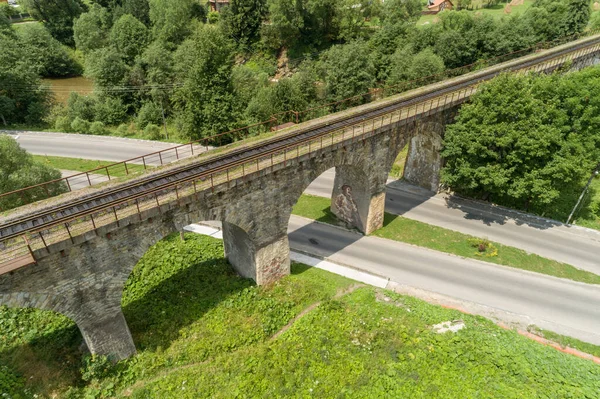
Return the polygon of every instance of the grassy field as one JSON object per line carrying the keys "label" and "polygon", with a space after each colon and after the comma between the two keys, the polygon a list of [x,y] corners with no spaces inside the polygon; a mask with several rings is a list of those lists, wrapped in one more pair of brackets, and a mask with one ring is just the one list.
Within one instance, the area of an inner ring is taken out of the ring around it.
{"label": "grassy field", "polygon": [[[600,284],[600,276],[574,267],[569,265],[528,253],[519,249],[488,241],[450,230],[386,213],[384,220],[384,226],[371,235],[403,242],[465,257],[549,275],[592,284]],[[303,195],[293,209],[294,214],[327,223],[336,224],[337,220],[330,210],[330,199],[308,195]],[[480,252],[479,245],[484,245],[485,252]]]}
{"label": "grassy field", "polygon": [[[40,155],[33,155],[34,160],[37,162],[54,167],[58,169],[82,172],[113,164],[115,162],[95,160],[91,160],[76,158],[59,157]],[[109,168],[109,173],[111,177],[122,177],[127,175],[124,165],[120,164]],[[127,164],[127,169],[129,174],[144,171],[144,165],[131,164]],[[94,172],[95,174],[106,175],[106,170],[102,169]]]}
{"label": "grassy field", "polygon": [[[188,234],[184,243],[175,235],[160,242],[145,255],[129,278],[123,297],[124,312],[138,350],[137,356],[112,366],[99,358],[82,358],[79,348],[81,336],[71,320],[49,312],[0,308],[0,393],[13,398],[44,397],[73,398],[125,397],[140,398],[299,398],[304,397],[327,398],[470,398],[491,397],[514,398],[595,398],[600,388],[600,368],[592,362],[567,355],[529,340],[512,331],[503,330],[484,318],[463,314],[386,291],[358,285],[350,280],[299,264],[293,265],[292,275],[269,287],[259,287],[233,273],[222,256],[222,243],[212,238]],[[436,323],[461,319],[467,327],[457,333],[438,334],[431,329]]]}
{"label": "grassy field", "polygon": [[[509,15],[504,12],[505,5],[511,1],[503,2],[491,7],[483,7],[488,2],[475,0],[472,3],[473,9],[465,11],[483,15],[487,14],[499,19],[505,16],[514,15],[522,13],[533,5],[534,0],[525,0],[523,5],[511,6],[511,11]],[[417,22],[417,26],[419,26],[436,23],[438,16],[436,15],[422,15],[420,19]],[[425,6],[424,10],[426,10]]]}

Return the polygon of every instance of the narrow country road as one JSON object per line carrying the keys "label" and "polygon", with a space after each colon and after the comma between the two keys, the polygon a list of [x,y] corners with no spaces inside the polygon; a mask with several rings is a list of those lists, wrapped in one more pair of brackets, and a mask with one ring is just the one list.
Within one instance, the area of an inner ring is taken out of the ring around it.
{"label": "narrow country road", "polygon": [[[504,214],[498,209],[488,205],[466,200],[447,201],[447,194],[435,195],[429,191],[399,181],[388,183],[386,199],[386,212],[471,235],[488,239],[578,267],[600,275],[600,232],[592,231],[550,222],[529,220],[525,223],[517,221],[509,215]],[[335,175],[333,168],[324,173],[309,186],[305,193],[330,198]]]}
{"label": "narrow country road", "polygon": [[66,133],[26,132],[16,132],[0,131],[0,133],[8,133],[17,140],[20,146],[32,154],[101,160],[119,162],[176,146],[178,144],[104,136],[83,135]]}
{"label": "narrow country road", "polygon": [[585,284],[458,257],[410,245],[375,237],[365,237],[356,233],[292,215],[288,229],[290,246],[294,250],[323,257],[332,262],[357,268],[392,280],[399,283],[518,315],[525,316],[530,324],[600,345],[600,286]]}

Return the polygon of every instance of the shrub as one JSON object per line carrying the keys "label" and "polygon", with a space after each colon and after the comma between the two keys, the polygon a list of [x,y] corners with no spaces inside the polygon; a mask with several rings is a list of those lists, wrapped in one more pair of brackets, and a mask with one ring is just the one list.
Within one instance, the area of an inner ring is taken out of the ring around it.
{"label": "shrub", "polygon": [[77,117],[72,121],[71,125],[71,129],[77,133],[88,134],[90,133],[90,129],[91,125],[89,121]]}
{"label": "shrub", "polygon": [[159,140],[161,137],[161,131],[160,127],[154,124],[149,124],[145,127],[144,131],[144,135],[147,139],[152,140]]}
{"label": "shrub", "polygon": [[120,98],[109,97],[99,98],[94,107],[95,119],[107,125],[117,125],[122,122],[127,118],[127,107]]}
{"label": "shrub", "polygon": [[160,125],[162,121],[162,116],[161,109],[159,105],[153,102],[145,102],[139,110],[137,118],[137,124],[140,129],[144,129],[148,124]]}
{"label": "shrub", "polygon": [[219,13],[214,11],[210,11],[207,16],[207,22],[210,24],[215,24],[219,21],[220,17],[219,18]]}
{"label": "shrub", "polygon": [[71,121],[68,116],[57,116],[55,120],[54,125],[55,129],[56,129],[62,132],[69,132],[72,130],[71,125]]}
{"label": "shrub", "polygon": [[89,130],[91,134],[98,135],[104,135],[108,133],[105,127],[104,123],[103,123],[99,121],[92,122]]}
{"label": "shrub", "polygon": [[82,380],[87,381],[91,381],[95,379],[102,379],[110,376],[113,370],[113,366],[111,360],[105,356],[92,355],[84,357],[83,362],[83,366],[81,369],[81,376]]}
{"label": "shrub", "polygon": [[126,124],[120,124],[116,130],[117,135],[122,136],[127,136],[129,135],[129,131],[128,130],[129,126]]}

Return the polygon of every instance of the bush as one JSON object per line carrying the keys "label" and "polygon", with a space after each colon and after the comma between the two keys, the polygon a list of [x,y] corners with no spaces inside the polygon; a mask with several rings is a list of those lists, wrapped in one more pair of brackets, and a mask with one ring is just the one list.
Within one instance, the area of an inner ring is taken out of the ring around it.
{"label": "bush", "polygon": [[107,125],[117,125],[122,122],[127,118],[127,107],[120,98],[109,97],[105,97],[97,100],[94,107],[95,119]]}
{"label": "bush", "polygon": [[207,22],[210,24],[215,24],[219,21],[220,17],[218,12],[212,11],[210,11],[207,16]]}
{"label": "bush", "polygon": [[90,133],[94,135],[104,135],[108,133],[106,128],[105,127],[104,123],[103,123],[99,121],[94,121],[96,122],[91,123],[90,129]]}
{"label": "bush", "polygon": [[161,131],[160,127],[154,124],[149,124],[145,127],[144,132],[144,137],[150,140],[159,140],[161,137]]}
{"label": "bush", "polygon": [[77,117],[72,121],[71,125],[71,129],[76,132],[78,133],[85,134],[89,134],[90,132],[91,125],[89,121]]}
{"label": "bush", "polygon": [[54,125],[55,129],[56,129],[62,132],[69,132],[72,130],[71,125],[71,121],[68,116],[57,116],[55,120]]}
{"label": "bush", "polygon": [[72,92],[69,97],[67,101],[67,107],[69,118],[73,121],[78,118],[85,120],[95,120],[95,111],[96,101],[94,97],[81,95],[76,92]]}
{"label": "bush", "polygon": [[116,130],[117,135],[122,136],[128,136],[129,134],[129,130],[128,132],[129,126],[126,124],[120,124]]}
{"label": "bush", "polygon": [[153,102],[145,102],[142,106],[138,112],[137,120],[137,124],[140,129],[144,129],[148,124],[160,125],[162,122],[162,113],[161,109],[159,105]]}

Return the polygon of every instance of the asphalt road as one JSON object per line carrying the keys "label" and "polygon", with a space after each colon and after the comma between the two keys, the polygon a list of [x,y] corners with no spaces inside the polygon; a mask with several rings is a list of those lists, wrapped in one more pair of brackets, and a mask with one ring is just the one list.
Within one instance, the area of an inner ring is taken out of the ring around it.
{"label": "asphalt road", "polygon": [[[490,240],[518,248],[548,258],[557,260],[600,275],[600,233],[540,220],[535,222],[522,223],[501,213],[487,205],[468,201],[461,201],[457,203],[447,201],[447,195],[434,195],[430,192],[402,182],[389,182],[386,197],[386,212],[479,237],[484,237]],[[323,174],[308,187],[306,193],[330,198],[334,180],[334,170],[332,169]]]}
{"label": "asphalt road", "polygon": [[33,154],[112,161],[117,162],[144,155],[176,146],[179,144],[157,142],[105,136],[81,135],[77,134],[34,132],[10,133],[23,148]]}
{"label": "asphalt road", "polygon": [[333,262],[358,268],[371,273],[389,278],[393,281],[502,311],[524,316],[531,324],[600,345],[600,287],[518,270],[454,256],[410,245],[375,237],[365,237],[359,234],[292,215],[288,229],[291,249],[323,257]]}

